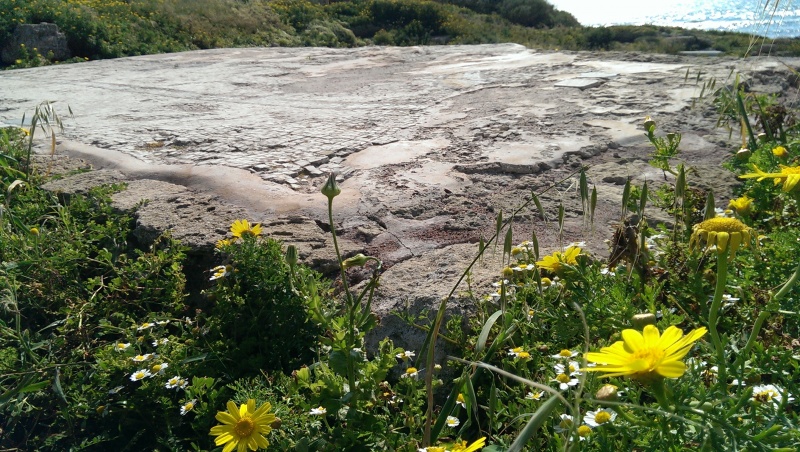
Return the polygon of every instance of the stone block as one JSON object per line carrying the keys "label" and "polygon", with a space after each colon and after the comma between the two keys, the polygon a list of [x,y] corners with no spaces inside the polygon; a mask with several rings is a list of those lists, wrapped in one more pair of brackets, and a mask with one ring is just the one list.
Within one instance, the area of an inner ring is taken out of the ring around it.
{"label": "stone block", "polygon": [[21,46],[23,45],[30,51],[37,49],[38,53],[47,58],[53,61],[60,61],[65,60],[71,57],[71,53],[64,33],[60,32],[57,25],[48,23],[42,23],[38,24],[19,24],[0,52],[0,59],[5,64],[13,64],[17,59],[22,58]]}

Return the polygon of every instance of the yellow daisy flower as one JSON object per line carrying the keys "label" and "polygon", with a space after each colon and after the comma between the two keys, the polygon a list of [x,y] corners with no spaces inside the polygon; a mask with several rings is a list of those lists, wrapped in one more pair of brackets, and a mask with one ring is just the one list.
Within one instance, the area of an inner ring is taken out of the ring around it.
{"label": "yellow daisy flower", "polygon": [[701,241],[704,241],[706,249],[716,245],[718,253],[721,253],[730,247],[730,258],[732,260],[740,246],[749,247],[756,236],[755,231],[737,219],[726,217],[714,217],[694,225],[689,247],[691,251],[700,246]]}
{"label": "yellow daisy flower", "polygon": [[734,200],[730,200],[728,206],[729,209],[734,210],[738,214],[744,216],[749,215],[752,203],[755,200],[745,195]]}
{"label": "yellow daisy flower", "polygon": [[783,165],[779,165],[781,171],[777,173],[767,173],[760,170],[757,166],[753,165],[755,172],[741,175],[739,177],[743,179],[755,178],[759,181],[769,178],[774,179],[774,184],[776,185],[783,184],[783,191],[788,193],[793,191],[798,186],[798,182],[800,182],[800,167],[795,166],[791,167]]}
{"label": "yellow daisy flower", "polygon": [[243,219],[241,220],[236,220],[232,225],[230,229],[232,235],[236,238],[242,238],[245,236],[256,236],[261,235],[262,232],[260,223],[255,223],[251,225],[247,220]]}
{"label": "yellow daisy flower", "polygon": [[542,260],[536,262],[536,264],[540,269],[547,270],[555,274],[559,274],[562,272],[564,265],[577,265],[576,257],[581,253],[581,248],[576,246],[569,246],[563,253],[556,251],[552,255],[544,256]]}
{"label": "yellow daisy flower", "polygon": [[670,326],[661,335],[654,325],[646,325],[642,333],[632,329],[622,330],[623,341],[618,341],[609,347],[604,347],[598,352],[590,352],[585,355],[588,362],[599,364],[595,367],[588,367],[581,370],[589,372],[607,372],[607,377],[620,376],[628,376],[635,379],[648,379],[654,377],[678,378],[685,373],[686,367],[682,359],[690,350],[695,342],[701,338],[707,331],[705,327],[696,329],[684,336],[682,331],[674,326]]}
{"label": "yellow daisy flower", "polygon": [[223,452],[232,452],[235,448],[239,452],[244,452],[248,449],[255,450],[268,447],[269,443],[263,435],[269,434],[272,429],[271,425],[276,419],[275,415],[269,412],[271,404],[267,402],[256,409],[255,399],[249,399],[246,404],[237,407],[233,400],[227,403],[227,411],[219,411],[215,418],[223,424],[211,428],[210,435],[216,436],[215,445],[220,446],[224,444]]}

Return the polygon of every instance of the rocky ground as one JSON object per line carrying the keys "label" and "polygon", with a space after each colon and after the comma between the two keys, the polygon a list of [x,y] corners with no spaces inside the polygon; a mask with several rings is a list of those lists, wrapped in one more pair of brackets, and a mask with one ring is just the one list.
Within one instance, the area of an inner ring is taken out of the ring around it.
{"label": "rocky ground", "polygon": [[[419,334],[388,314],[394,309],[434,309],[475,255],[479,239],[493,234],[495,217],[502,209],[505,218],[533,192],[540,193],[549,223],[532,208],[521,211],[514,222],[515,243],[527,239],[535,229],[544,253],[560,247],[554,219],[562,202],[566,213],[564,241],[585,240],[589,251],[602,259],[608,252],[605,242],[619,221],[624,181],[653,186],[672,181],[647,163],[652,150],[640,125],[647,114],[658,122],[658,133],[682,132],[680,159],[697,171],[688,180],[703,189],[713,189],[719,204],[726,204],[736,182],[720,165],[741,147],[739,135],[716,126],[719,116],[708,101],[695,101],[712,79],[721,88],[740,73],[754,92],[777,94],[786,106],[796,102],[796,81],[788,67],[800,67],[800,61],[762,57],[746,59],[618,53],[545,52],[507,45],[351,49],[287,48],[210,50],[0,72],[0,122],[16,124],[42,100],[53,100],[64,114],[67,103],[75,114],[60,137],[59,154],[84,161],[95,170],[49,183],[49,189],[70,194],[102,182],[128,181],[128,189],[114,198],[121,208],[131,208],[146,200],[137,211],[137,237],[145,244],[163,230],[170,230],[192,248],[196,291],[205,283],[204,269],[214,265],[213,243],[224,236],[232,220],[243,217],[263,222],[268,233],[299,247],[303,260],[330,274],[335,273],[324,197],[318,192],[328,172],[337,173],[343,192],[335,201],[335,219],[348,254],[362,252],[380,257],[385,264],[376,312],[383,317],[381,332],[411,349],[419,345]],[[594,229],[585,226],[578,190],[577,170],[583,165],[599,196]],[[485,293],[501,267],[499,256],[492,256],[475,269],[476,295]],[[470,310],[467,300],[453,301],[455,311]],[[651,208],[651,219],[667,219]]]}

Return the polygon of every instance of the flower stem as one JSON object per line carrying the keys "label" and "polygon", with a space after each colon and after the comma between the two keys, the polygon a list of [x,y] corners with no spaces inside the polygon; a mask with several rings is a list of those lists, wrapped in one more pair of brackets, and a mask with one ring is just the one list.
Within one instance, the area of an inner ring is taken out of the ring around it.
{"label": "flower stem", "polygon": [[800,277],[800,266],[799,264],[794,273],[777,293],[773,295],[765,308],[759,314],[754,324],[753,329],[744,348],[737,361],[746,359],[756,340],[764,323],[769,316],[779,308],[778,301],[781,298],[791,289]]}
{"label": "flower stem", "polygon": [[336,255],[340,270],[343,288],[345,294],[346,308],[348,315],[348,329],[346,341],[346,346],[347,376],[350,389],[355,394],[355,372],[353,364],[353,359],[350,352],[355,346],[355,310],[354,301],[349,289],[346,272],[338,244],[337,236],[333,219],[333,210],[332,206],[333,196],[328,197],[328,217]]}
{"label": "flower stem", "polygon": [[719,377],[718,381],[723,384],[727,384],[726,375],[727,367],[725,361],[723,344],[717,329],[718,316],[721,306],[721,302],[724,292],[726,284],[728,269],[728,248],[717,254],[717,268],[715,292],[710,309],[708,323],[709,331],[716,353]]}
{"label": "flower stem", "polygon": [[671,412],[670,406],[666,392],[666,388],[664,383],[664,379],[660,377],[657,377],[652,379],[650,383],[650,387],[654,396],[658,402],[660,406],[664,411]]}

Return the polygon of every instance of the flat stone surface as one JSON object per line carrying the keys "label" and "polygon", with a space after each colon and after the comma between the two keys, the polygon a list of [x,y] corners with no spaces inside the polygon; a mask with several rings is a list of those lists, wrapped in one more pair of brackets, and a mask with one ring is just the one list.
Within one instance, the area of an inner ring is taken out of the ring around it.
{"label": "flat stone surface", "polygon": [[592,88],[599,86],[603,83],[603,80],[598,79],[594,78],[582,78],[580,75],[579,78],[563,80],[555,84],[556,87],[563,87],[578,88],[582,90]]}
{"label": "flat stone surface", "polygon": [[[550,220],[565,206],[564,242],[586,239],[589,252],[602,256],[619,216],[624,181],[655,186],[672,181],[647,163],[652,150],[640,126],[646,114],[658,121],[657,133],[682,132],[681,159],[694,169],[689,184],[714,190],[718,205],[726,204],[736,180],[719,165],[738,149],[737,136],[717,127],[714,106],[693,100],[712,77],[723,87],[732,73],[783,89],[783,100],[799,98],[788,66],[800,67],[800,60],[653,55],[613,52],[544,52],[510,44],[480,46],[220,49],[156,55],[0,72],[0,123],[17,124],[43,100],[53,101],[64,116],[69,104],[76,117],[64,120],[66,131],[59,135],[59,152],[90,162],[99,174],[62,179],[58,191],[72,190],[88,181],[152,181],[130,185],[130,193],[114,197],[125,206],[150,198],[137,217],[138,229],[145,235],[168,229],[197,248],[209,248],[224,235],[232,218],[243,217],[263,222],[268,233],[300,247],[301,259],[331,271],[332,257],[325,198],[318,192],[329,172],[335,172],[343,192],[334,201],[334,217],[345,253],[365,252],[383,259],[387,277],[375,311],[385,313],[405,304],[431,309],[447,294],[481,239],[493,235],[495,217],[502,209],[505,219],[535,190]],[[535,230],[543,253],[553,252],[560,242],[557,228],[529,208],[515,216],[514,242],[526,241]],[[589,184],[599,189],[594,230],[584,227],[575,171],[586,165]],[[473,289],[497,276],[498,257],[473,270]],[[660,218],[654,208],[647,218]],[[574,85],[593,89],[562,89]]]}
{"label": "flat stone surface", "polygon": [[606,79],[616,78],[619,75],[615,73],[597,72],[588,72],[578,75],[579,78],[587,78]]}

